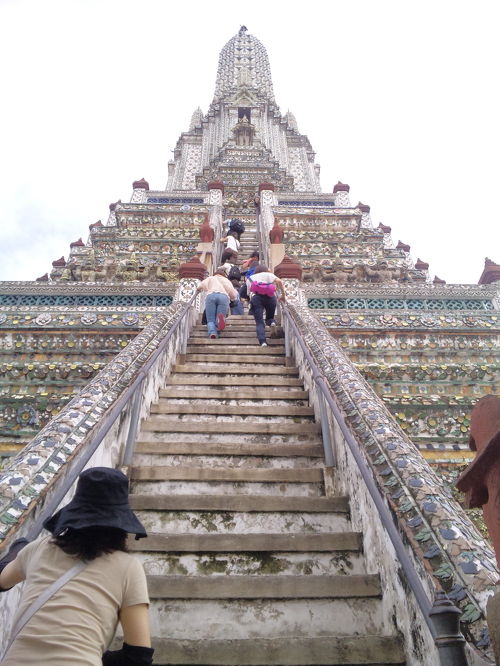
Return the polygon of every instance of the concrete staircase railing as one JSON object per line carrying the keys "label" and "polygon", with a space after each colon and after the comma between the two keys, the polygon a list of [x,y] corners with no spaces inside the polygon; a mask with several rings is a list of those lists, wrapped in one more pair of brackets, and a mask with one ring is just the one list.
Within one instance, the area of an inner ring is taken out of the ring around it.
{"label": "concrete staircase railing", "polygon": [[149,539],[131,543],[146,568],[152,598],[151,621],[156,664],[404,664],[402,642],[383,606],[379,573],[366,571],[362,534],[351,529],[348,497],[332,493],[332,486],[325,473],[319,427],[295,365],[286,357],[282,338],[270,338],[268,348],[258,347],[252,318],[231,316],[221,339],[207,340],[205,327],[194,328],[185,355],[180,358],[139,434],[131,469],[131,503],[148,530]]}
{"label": "concrete staircase railing", "polygon": [[[304,343],[337,406],[351,439],[370,468],[372,477],[401,534],[414,572],[428,596],[430,606],[437,590],[448,591],[452,600],[462,611],[462,631],[467,638],[468,663],[481,664],[492,663],[488,650],[487,629],[483,613],[487,599],[498,577],[493,553],[459,505],[450,498],[428,464],[421,456],[377,396],[359,374],[321,322],[306,307],[289,305],[288,311],[298,330],[298,336],[293,336],[290,326],[286,330],[287,348],[297,361],[317,414],[321,414],[321,400],[314,376],[305,360],[299,339]],[[352,519],[356,529],[364,534],[365,550],[369,568],[380,571],[387,600],[397,609],[406,597],[407,611],[395,613],[396,623],[409,645],[430,642],[430,635],[421,622],[415,623],[414,618],[420,615],[415,599],[405,591],[407,583],[399,570],[399,563],[387,538],[377,510],[360,475],[341,428],[331,410],[327,410],[328,428],[333,445],[336,468],[335,487],[339,493],[349,492],[352,498]]]}

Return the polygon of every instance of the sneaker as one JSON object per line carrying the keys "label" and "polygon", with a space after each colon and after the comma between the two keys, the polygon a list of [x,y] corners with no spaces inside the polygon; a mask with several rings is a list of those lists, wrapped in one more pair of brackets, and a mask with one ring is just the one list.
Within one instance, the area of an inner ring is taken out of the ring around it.
{"label": "sneaker", "polygon": [[277,325],[275,321],[274,321],[270,323],[270,327],[276,327]]}
{"label": "sneaker", "polygon": [[219,331],[223,331],[225,327],[225,321],[224,317],[222,313],[219,313],[217,317],[217,327]]}
{"label": "sneaker", "polygon": [[214,333],[213,332],[210,336],[209,335],[210,339],[217,339],[217,335]]}
{"label": "sneaker", "polygon": [[262,347],[266,347],[268,346],[266,342],[262,342],[260,346]]}

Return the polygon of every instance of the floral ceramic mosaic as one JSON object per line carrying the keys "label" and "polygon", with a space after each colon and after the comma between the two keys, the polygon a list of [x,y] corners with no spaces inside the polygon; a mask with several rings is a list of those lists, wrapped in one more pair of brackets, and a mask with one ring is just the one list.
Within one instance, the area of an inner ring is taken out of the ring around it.
{"label": "floral ceramic mosaic", "polygon": [[487,599],[493,591],[499,575],[491,547],[479,533],[438,477],[369,386],[363,379],[327,330],[307,308],[291,305],[290,309],[321,371],[327,379],[353,433],[365,452],[372,467],[381,492],[387,497],[401,526],[412,535],[416,547],[414,556],[424,559],[434,576],[455,604],[461,609],[463,630],[476,645],[484,645],[487,630],[483,613]]}
{"label": "floral ceramic mosaic", "polygon": [[[130,382],[178,318],[185,304],[176,303],[152,320],[148,327],[133,340],[53,418],[0,474],[0,543],[22,519],[24,513],[32,508],[38,497],[48,486],[68,459],[75,451],[91,430]],[[35,417],[29,406],[22,406],[18,416],[21,421],[28,421]]]}

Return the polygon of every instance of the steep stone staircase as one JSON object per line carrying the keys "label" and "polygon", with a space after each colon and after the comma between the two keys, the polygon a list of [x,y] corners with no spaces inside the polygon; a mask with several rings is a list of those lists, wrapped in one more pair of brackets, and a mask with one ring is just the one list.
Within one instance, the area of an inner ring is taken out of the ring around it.
{"label": "steep stone staircase", "polygon": [[131,503],[149,532],[148,539],[129,543],[145,564],[151,598],[151,623],[156,664],[296,664],[404,664],[403,648],[382,617],[380,597],[382,593],[378,575],[365,573],[361,536],[350,529],[348,497],[326,496],[323,474],[321,436],[297,369],[285,361],[283,339],[270,339],[268,348],[258,347],[253,319],[248,316],[232,317],[220,339],[207,340],[205,327],[197,326],[190,338],[186,355],[180,358],[140,432],[131,469],[132,488]]}

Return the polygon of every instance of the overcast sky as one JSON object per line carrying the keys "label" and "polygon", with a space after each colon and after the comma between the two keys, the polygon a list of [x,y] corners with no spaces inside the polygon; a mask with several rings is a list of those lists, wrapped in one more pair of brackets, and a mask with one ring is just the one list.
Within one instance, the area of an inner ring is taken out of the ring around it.
{"label": "overcast sky", "polygon": [[338,180],[351,185],[351,202],[370,204],[373,222],[392,226],[392,238],[410,244],[412,257],[429,262],[431,273],[451,283],[477,283],[487,256],[500,264],[499,166],[500,144],[499,60],[500,1],[422,0],[333,0],[298,3],[266,0],[173,3],[163,0],[0,0],[0,54],[2,66],[2,102],[0,106],[0,280],[32,280],[50,270],[53,259],[68,255],[70,242],[88,237],[88,224],[107,219],[109,202],[130,200],[132,181],[145,177],[152,189],[165,189],[167,164],[180,133],[188,129],[192,112],[199,106],[206,112],[213,96],[219,52],[242,24],[265,45],[269,56],[276,100],[283,112],[294,112],[301,133],[308,135],[320,164],[323,191],[330,192]]}

